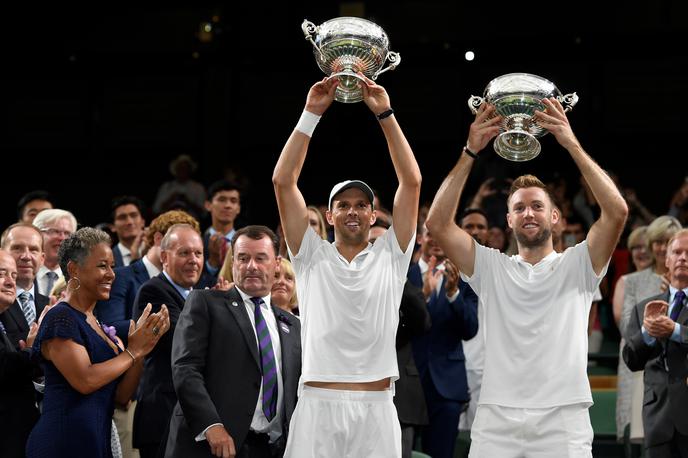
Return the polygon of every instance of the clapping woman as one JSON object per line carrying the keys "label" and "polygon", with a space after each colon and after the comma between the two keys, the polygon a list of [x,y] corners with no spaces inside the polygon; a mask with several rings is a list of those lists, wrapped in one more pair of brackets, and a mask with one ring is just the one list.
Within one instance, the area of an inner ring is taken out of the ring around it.
{"label": "clapping woman", "polygon": [[169,328],[169,317],[167,309],[163,304],[160,313],[150,314],[150,304],[136,325],[131,322],[127,347],[115,334],[114,329],[96,319],[93,312],[97,300],[108,300],[114,276],[112,268],[114,263],[109,236],[102,231],[87,227],[79,230],[62,242],[58,253],[59,263],[67,281],[67,293],[64,300],[53,307],[44,317],[33,346],[34,352],[39,356],[45,375],[45,391],[41,417],[32,432],[27,443],[28,458],[43,457],[71,457],[108,458],[112,456],[111,442],[111,423],[115,399],[124,404],[131,397],[139,381],[144,356],[152,350],[160,338]]}

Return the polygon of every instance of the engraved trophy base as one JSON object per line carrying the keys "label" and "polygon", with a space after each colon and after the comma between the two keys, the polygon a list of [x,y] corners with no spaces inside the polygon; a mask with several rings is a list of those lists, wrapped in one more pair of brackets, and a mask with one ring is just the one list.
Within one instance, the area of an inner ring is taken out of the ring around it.
{"label": "engraved trophy base", "polygon": [[538,140],[532,135],[524,131],[512,130],[500,134],[496,139],[493,146],[498,155],[508,160],[517,162],[528,161],[538,156],[541,150],[541,146]]}
{"label": "engraved trophy base", "polygon": [[347,70],[335,73],[329,77],[335,77],[338,79],[339,83],[335,91],[335,100],[344,103],[355,103],[363,100],[363,92],[360,83],[364,81],[361,77],[352,70]]}
{"label": "engraved trophy base", "polygon": [[546,131],[535,123],[534,115],[536,110],[543,111],[545,108],[541,100],[520,94],[506,96],[494,101],[496,113],[503,117],[502,127],[505,131],[498,136],[493,145],[495,152],[505,159],[518,162],[531,160],[541,153],[541,146],[536,137],[544,135]]}

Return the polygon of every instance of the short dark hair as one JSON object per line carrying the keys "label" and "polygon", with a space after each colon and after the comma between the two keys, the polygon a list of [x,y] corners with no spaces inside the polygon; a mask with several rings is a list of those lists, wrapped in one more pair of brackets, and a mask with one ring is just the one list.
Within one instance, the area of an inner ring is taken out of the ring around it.
{"label": "short dark hair", "polygon": [[271,240],[276,257],[279,253],[279,240],[275,232],[266,226],[260,225],[249,225],[237,231],[234,235],[231,242],[232,252],[235,252],[235,244],[240,236],[245,236],[254,240],[259,240],[267,236]]}
{"label": "short dark hair", "polygon": [[115,221],[116,211],[119,207],[130,204],[135,206],[138,210],[142,217],[145,217],[144,213],[145,211],[145,205],[143,201],[136,196],[128,195],[124,195],[122,196],[118,196],[112,199],[111,204],[111,220]]}
{"label": "short dark hair", "polygon": [[228,180],[218,180],[211,184],[208,189],[207,196],[207,201],[212,201],[212,200],[216,194],[222,191],[229,191],[236,190],[241,198],[242,189],[238,183]]}
{"label": "short dark hair", "polygon": [[463,226],[463,219],[472,214],[479,214],[483,216],[488,223],[488,227],[489,225],[489,219],[486,212],[482,209],[477,207],[473,207],[471,208],[467,208],[459,215],[458,222],[459,226]]}
{"label": "short dark hair", "polygon": [[26,206],[29,202],[36,200],[40,200],[47,201],[53,204],[54,202],[53,198],[49,192],[42,190],[33,190],[23,195],[19,200],[17,204],[17,209],[18,219],[22,220],[23,213]]}

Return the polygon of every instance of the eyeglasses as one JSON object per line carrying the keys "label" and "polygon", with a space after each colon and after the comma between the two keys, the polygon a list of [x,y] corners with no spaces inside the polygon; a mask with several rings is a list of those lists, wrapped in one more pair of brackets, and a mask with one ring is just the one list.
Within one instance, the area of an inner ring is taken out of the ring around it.
{"label": "eyeglasses", "polygon": [[66,238],[70,236],[72,233],[72,231],[66,230],[62,230],[54,228],[46,228],[48,229],[43,229],[40,231],[52,237],[62,235]]}

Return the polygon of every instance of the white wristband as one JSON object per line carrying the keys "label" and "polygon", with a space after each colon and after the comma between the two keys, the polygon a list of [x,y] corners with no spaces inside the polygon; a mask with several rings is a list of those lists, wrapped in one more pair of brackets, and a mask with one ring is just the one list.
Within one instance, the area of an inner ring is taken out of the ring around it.
{"label": "white wristband", "polygon": [[312,113],[304,110],[295,128],[297,130],[301,132],[310,137],[311,137],[321,117],[321,116]]}

